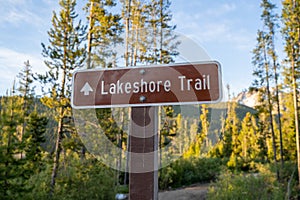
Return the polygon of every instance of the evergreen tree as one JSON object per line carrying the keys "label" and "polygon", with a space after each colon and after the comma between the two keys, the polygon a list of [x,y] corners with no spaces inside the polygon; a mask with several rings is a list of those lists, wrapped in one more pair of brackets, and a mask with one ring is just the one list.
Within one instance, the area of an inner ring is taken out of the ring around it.
{"label": "evergreen tree", "polygon": [[285,160],[289,160],[296,161],[297,159],[297,151],[294,151],[297,149],[296,142],[295,123],[295,116],[293,98],[293,93],[288,93],[284,95],[283,100],[283,105],[285,105],[285,108],[282,114],[283,124],[282,124],[284,132],[283,131],[284,156]]}
{"label": "evergreen tree", "polygon": [[128,59],[127,64],[131,66],[135,66],[138,64],[146,64],[147,60],[145,55],[149,54],[148,53],[147,45],[148,45],[147,41],[147,37],[150,36],[148,31],[150,31],[146,29],[146,20],[148,16],[146,14],[146,3],[139,0],[125,0],[123,7],[124,11],[122,16],[126,18],[126,40],[128,48],[126,51],[127,55],[126,55],[125,59]]}
{"label": "evergreen tree", "polygon": [[265,122],[269,121],[268,120],[268,115],[267,115],[265,110],[263,111],[261,111],[262,107],[259,107],[259,110],[257,114],[256,114],[258,129],[257,136],[258,140],[258,144],[260,151],[258,158],[263,162],[270,162],[268,161],[272,160],[272,154],[268,154],[268,152],[272,152],[272,150],[269,150],[273,148],[268,145],[267,146],[270,137],[269,128],[269,124]]}
{"label": "evergreen tree", "polygon": [[177,39],[177,35],[173,33],[176,28],[176,25],[171,25],[172,15],[170,10],[171,2],[172,1],[166,0],[159,0],[159,21],[160,29],[159,40],[160,44],[159,49],[160,54],[159,55],[159,63],[163,64],[175,62],[174,58],[180,54],[176,51],[178,46],[180,43]]}
{"label": "evergreen tree", "polygon": [[24,149],[26,157],[25,159],[26,163],[25,169],[28,174],[31,175],[36,172],[40,172],[38,171],[41,170],[42,162],[42,158],[43,150],[41,145],[45,142],[45,138],[46,126],[48,121],[46,117],[44,116],[39,116],[37,112],[33,111],[29,116],[28,122],[26,128],[24,138]]}
{"label": "evergreen tree", "polygon": [[152,0],[147,4],[146,10],[147,16],[151,16],[146,19],[147,24],[148,28],[151,32],[148,43],[149,45],[147,49],[150,49],[149,54],[146,56],[149,63],[154,64],[160,63],[161,64],[166,64],[174,62],[174,57],[178,55],[178,53],[176,50],[179,43],[177,40],[177,35],[173,33],[177,26],[171,24],[172,19],[172,15],[170,10],[171,2],[168,0]]}
{"label": "evergreen tree", "polygon": [[[266,95],[261,98],[262,101],[261,108],[267,112],[268,116],[268,122],[270,125],[270,129],[272,140],[273,154],[273,158],[275,165],[277,165],[276,144],[274,124],[273,117],[273,109],[271,89],[271,77],[273,77],[269,60],[268,56],[269,42],[269,35],[263,31],[259,30],[257,34],[257,45],[253,52],[254,56],[252,62],[256,68],[252,74],[258,79],[255,79],[254,86],[259,91],[261,95],[264,94]],[[279,172],[277,168],[277,178],[279,178]]]}
{"label": "evergreen tree", "polygon": [[21,123],[21,117],[20,113],[21,109],[21,103],[20,98],[16,94],[15,83],[11,94],[1,98],[0,135],[0,158],[1,156],[0,165],[0,199],[9,199],[20,198],[24,188],[24,180],[22,174],[22,161],[20,158],[20,143],[18,127],[19,127]]}
{"label": "evergreen tree", "polygon": [[[290,65],[285,71],[285,77],[289,82],[290,90],[293,95],[294,113],[295,133],[296,137],[297,155],[298,170],[298,174],[300,174],[300,141],[299,136],[300,138],[299,115],[299,111],[298,100],[299,96],[298,92],[300,72],[300,61],[299,57],[300,53],[300,22],[299,24],[300,9],[299,0],[282,0],[283,6],[282,15],[283,27],[282,31],[285,42],[285,51],[287,55],[286,62]],[[299,186],[300,184],[300,175],[299,177]]]}
{"label": "evergreen tree", "polygon": [[257,136],[258,136],[257,132],[258,128],[257,127],[255,118],[248,112],[244,118],[241,124],[241,130],[238,139],[240,142],[239,153],[240,163],[239,164],[242,169],[251,169],[253,162],[257,161],[258,157],[259,159],[259,154],[260,150],[258,144],[258,140]]}
{"label": "evergreen tree", "polygon": [[122,1],[123,7],[123,17],[126,22],[125,29],[126,37],[126,45],[125,60],[128,65],[146,64],[169,63],[174,62],[174,57],[178,55],[176,49],[179,44],[174,33],[176,26],[169,25],[172,19],[171,13],[169,9],[170,5],[170,1],[166,0],[153,0],[149,1],[131,0]]}
{"label": "evergreen tree", "polygon": [[208,137],[207,139],[210,122],[209,124],[208,114],[209,112],[207,105],[203,104],[201,107],[200,124],[199,122],[200,126],[198,131],[199,133],[199,137],[201,146],[201,150],[204,151],[206,151],[210,146],[210,142]]}
{"label": "evergreen tree", "polygon": [[265,34],[267,45],[266,47],[268,56],[269,64],[272,69],[274,86],[275,90],[275,97],[274,97],[277,109],[278,127],[279,131],[280,145],[280,155],[281,161],[282,167],[284,163],[283,156],[283,148],[282,137],[281,118],[281,114],[279,96],[279,90],[278,75],[280,71],[278,61],[278,57],[276,53],[275,43],[275,39],[276,35],[275,34],[278,27],[278,20],[279,16],[273,12],[276,7],[274,3],[273,5],[270,0],[262,0],[261,6],[263,7],[263,11],[261,16],[261,20],[262,18],[264,25],[265,30],[266,28],[266,36]]}
{"label": "evergreen tree", "polygon": [[120,35],[122,31],[122,26],[120,22],[121,18],[120,15],[112,13],[110,10],[117,5],[116,4],[115,1],[109,0],[90,0],[86,7],[86,10],[89,11],[89,15],[88,20],[89,20],[88,43],[88,58],[87,62],[88,64],[87,68],[94,68],[99,65],[104,68],[115,66],[115,61],[116,53],[114,49],[115,46],[122,41]]}
{"label": "evergreen tree", "polygon": [[239,137],[240,125],[240,121],[236,115],[236,111],[237,103],[233,102],[229,102],[229,107],[227,117],[225,121],[224,133],[223,144],[223,156],[229,158],[231,158],[230,159],[227,164],[230,167],[235,167],[237,162],[240,144]]}
{"label": "evergreen tree", "polygon": [[[31,86],[33,82],[33,77],[32,68],[28,60],[25,62],[24,63],[24,67],[18,75],[19,81],[20,86],[19,86],[18,90],[20,93],[22,100],[22,108],[21,112],[23,124],[22,124],[20,136],[20,140],[23,141],[23,136],[26,128],[27,120],[29,119],[27,119],[31,111],[33,103],[34,97],[34,88]],[[23,155],[23,152],[21,152],[21,159]]]}
{"label": "evergreen tree", "polygon": [[238,141],[238,137],[240,129],[240,120],[238,119],[236,111],[237,103],[231,101],[229,102],[228,103],[228,107],[225,119],[221,119],[222,126],[221,130],[220,141],[209,153],[212,157],[229,158],[238,147],[239,146]]}
{"label": "evergreen tree", "polygon": [[32,66],[31,66],[29,61],[25,61],[27,62],[24,62],[24,67],[18,75],[19,81],[19,86],[18,90],[20,93],[23,99],[23,104],[22,109],[24,110],[25,116],[23,117],[27,117],[29,115],[31,104],[32,106],[34,95],[34,87],[32,87],[33,79],[34,79],[33,77]]}
{"label": "evergreen tree", "polygon": [[190,136],[189,138],[185,138],[188,142],[192,142],[190,143],[192,144],[187,147],[187,151],[183,153],[183,158],[198,157],[200,157],[201,143],[200,144],[201,137],[199,137],[198,128],[198,120],[194,119],[194,120],[189,123],[191,123],[189,127],[187,121],[185,122],[185,126],[189,132],[189,134],[184,134],[185,136],[189,135]]}
{"label": "evergreen tree", "polygon": [[224,134],[223,143],[224,141],[223,156],[228,157],[232,154],[232,152],[236,151],[236,150],[238,146],[238,140],[237,140],[240,128],[240,122],[236,114],[236,111],[237,103],[233,102],[229,102],[229,107],[227,117],[225,120]]}
{"label": "evergreen tree", "polygon": [[[115,50],[116,45],[122,42],[121,34],[122,30],[121,18],[119,14],[116,14],[111,11],[116,5],[115,0],[90,0],[86,6],[86,10],[89,11],[89,18],[88,16],[89,24],[88,39],[87,64],[87,68],[95,68],[96,66],[104,68],[116,67],[117,59],[116,61],[117,53]],[[113,117],[112,116],[111,109],[97,109],[96,111],[99,121],[100,126],[105,130],[105,133],[110,140],[114,143],[118,143],[119,148],[122,148],[123,144],[124,137],[123,130],[119,130]],[[119,167],[121,167],[121,159],[119,159]],[[85,152],[84,146],[81,152]],[[121,109],[123,114],[124,116],[124,109]]]}
{"label": "evergreen tree", "polygon": [[[186,151],[185,156],[189,157],[192,156],[199,157],[204,154],[209,147],[209,139],[207,138],[209,126],[208,114],[209,112],[207,105],[203,104],[202,106],[201,104],[201,113],[199,117],[199,120],[197,128],[196,129],[194,125],[191,126],[191,132],[196,132],[195,138],[192,138],[194,141],[187,152]],[[184,136],[187,137],[187,135]]]}
{"label": "evergreen tree", "polygon": [[125,66],[129,66],[129,36],[130,30],[131,24],[130,26],[131,8],[131,4],[132,0],[123,0],[122,2],[121,0],[122,6],[122,18],[124,19],[125,25],[125,52],[124,54]]}
{"label": "evergreen tree", "polygon": [[86,52],[83,46],[83,42],[85,38],[86,28],[82,26],[81,21],[76,21],[77,17],[75,10],[76,0],[60,0],[59,4],[61,9],[60,9],[59,14],[53,11],[52,26],[48,32],[49,38],[49,45],[47,46],[42,42],[43,52],[43,56],[46,58],[45,63],[50,70],[44,75],[39,75],[40,80],[48,85],[44,86],[49,88],[50,97],[46,97],[42,99],[43,103],[50,108],[54,109],[56,113],[57,126],[55,136],[55,149],[54,154],[53,167],[50,184],[51,188],[50,194],[53,194],[59,167],[63,136],[74,135],[74,127],[72,123],[70,100],[70,93],[71,79],[73,71],[83,66]]}

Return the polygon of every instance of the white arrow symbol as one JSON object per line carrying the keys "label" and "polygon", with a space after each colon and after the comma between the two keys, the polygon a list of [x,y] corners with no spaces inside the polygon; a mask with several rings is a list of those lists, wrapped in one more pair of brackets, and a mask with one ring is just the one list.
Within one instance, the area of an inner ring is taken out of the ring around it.
{"label": "white arrow symbol", "polygon": [[83,92],[85,96],[87,96],[91,93],[89,92],[93,92],[93,90],[89,84],[90,83],[86,82],[82,89],[81,88],[80,92]]}

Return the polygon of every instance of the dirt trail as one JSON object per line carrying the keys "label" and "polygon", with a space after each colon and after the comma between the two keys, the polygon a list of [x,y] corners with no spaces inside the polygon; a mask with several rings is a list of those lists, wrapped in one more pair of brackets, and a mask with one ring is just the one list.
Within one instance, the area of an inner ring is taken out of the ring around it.
{"label": "dirt trail", "polygon": [[189,187],[181,189],[168,191],[164,191],[159,193],[159,200],[205,200],[206,198],[208,187],[210,185],[206,184],[203,184],[205,185],[201,185]]}

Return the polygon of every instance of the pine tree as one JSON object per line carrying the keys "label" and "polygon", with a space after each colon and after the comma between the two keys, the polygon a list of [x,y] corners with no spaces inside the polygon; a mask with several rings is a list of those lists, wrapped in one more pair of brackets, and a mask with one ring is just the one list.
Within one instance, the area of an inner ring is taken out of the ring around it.
{"label": "pine tree", "polygon": [[258,144],[260,151],[258,158],[261,162],[270,162],[268,161],[272,160],[272,154],[270,158],[268,152],[271,152],[269,145],[267,145],[270,137],[269,128],[269,124],[265,122],[269,121],[268,120],[268,116],[266,113],[265,115],[266,111],[267,110],[261,111],[261,107],[260,107],[258,112],[256,115],[258,129],[257,136],[258,140]]}
{"label": "pine tree", "polygon": [[20,158],[20,143],[18,128],[21,123],[21,118],[20,114],[21,108],[21,103],[20,99],[16,94],[15,83],[11,93],[5,97],[2,97],[1,101],[0,132],[0,155],[1,158],[0,163],[0,199],[9,199],[20,198],[18,195],[25,191],[23,189],[24,180],[22,176],[22,161]]}
{"label": "pine tree", "polygon": [[115,61],[116,53],[114,49],[115,46],[122,41],[120,35],[122,31],[121,19],[120,15],[112,13],[110,10],[117,5],[116,4],[115,1],[109,0],[90,0],[86,7],[86,10],[89,11],[89,15],[88,20],[89,20],[88,43],[88,58],[87,62],[88,64],[87,68],[94,68],[99,65],[104,68],[115,66]]}
{"label": "pine tree", "polygon": [[198,131],[199,135],[200,142],[202,151],[206,151],[209,147],[210,146],[209,142],[210,142],[208,137],[207,139],[210,122],[209,124],[208,114],[209,112],[207,105],[203,104],[201,107],[200,123],[199,121],[200,126]]}
{"label": "pine tree", "polygon": [[230,101],[229,101],[226,115],[225,119],[221,118],[222,127],[221,130],[220,141],[215,147],[215,148],[210,151],[209,154],[214,157],[227,158],[231,157],[238,146],[238,137],[240,129],[240,120],[238,119],[236,111],[237,103]]}
{"label": "pine tree", "polygon": [[43,56],[46,58],[45,63],[49,69],[45,76],[43,75],[39,75],[40,80],[44,83],[46,83],[49,89],[50,97],[45,96],[42,100],[43,103],[50,108],[54,109],[56,113],[57,126],[55,136],[55,148],[52,173],[50,187],[51,185],[50,195],[53,194],[59,167],[62,147],[62,140],[64,135],[72,135],[74,132],[72,122],[70,100],[70,96],[71,76],[74,70],[83,66],[86,52],[83,43],[86,32],[85,33],[86,28],[81,25],[81,21],[76,22],[77,16],[75,10],[76,0],[60,0],[60,9],[59,14],[53,11],[52,26],[48,32],[50,44],[47,46],[42,42],[43,52]]}
{"label": "pine tree", "polygon": [[239,133],[240,127],[240,122],[236,114],[236,110],[237,104],[238,103],[232,102],[227,103],[230,104],[227,116],[225,123],[224,138],[225,145],[224,152],[225,157],[229,157],[231,154],[237,147],[238,146],[237,139]]}
{"label": "pine tree", "polygon": [[121,1],[122,7],[122,15],[123,21],[126,23],[124,24],[125,30],[125,41],[124,39],[125,45],[125,50],[124,54],[125,66],[129,66],[129,37],[131,26],[131,22],[130,18],[131,16],[131,12],[132,0],[123,0]]}
{"label": "pine tree", "polygon": [[24,62],[24,67],[18,75],[19,81],[19,85],[20,85],[18,89],[19,92],[23,98],[23,110],[26,110],[25,115],[27,117],[30,111],[30,107],[32,103],[34,95],[34,87],[32,87],[32,84],[34,79],[33,77],[32,66],[31,66],[29,61],[25,61],[27,62]]}
{"label": "pine tree", "polygon": [[126,40],[128,48],[126,51],[127,55],[126,59],[128,59],[127,64],[131,66],[135,66],[138,64],[146,64],[147,60],[147,56],[148,52],[147,46],[148,48],[147,38],[149,35],[148,29],[146,32],[146,21],[147,17],[146,10],[146,3],[139,0],[131,0],[129,1],[125,1],[126,4],[123,7],[127,9],[124,13],[123,17],[126,17],[127,22],[126,26],[128,26],[126,29]]}
{"label": "pine tree", "polygon": [[239,137],[240,143],[241,144],[240,149],[241,147],[240,155],[242,162],[242,167],[248,169],[252,167],[251,164],[258,159],[258,158],[260,151],[258,144],[258,132],[257,134],[258,129],[255,118],[248,112],[244,118],[241,125],[241,129]]}
{"label": "pine tree", "polygon": [[37,111],[33,111],[29,116],[28,122],[26,128],[24,136],[24,149],[26,157],[25,159],[26,163],[25,169],[26,171],[29,176],[40,170],[41,170],[42,162],[42,156],[43,150],[41,145],[45,142],[45,138],[46,126],[48,121],[46,117],[38,115]]}
{"label": "pine tree", "polygon": [[240,125],[240,121],[237,116],[236,111],[237,103],[233,102],[228,102],[229,106],[227,117],[225,120],[224,134],[223,143],[223,152],[222,152],[224,157],[230,158],[230,159],[227,164],[230,167],[236,167],[238,156],[239,148],[240,144],[239,137]]}
{"label": "pine tree", "polygon": [[146,64],[169,63],[174,62],[174,57],[178,55],[176,49],[179,44],[176,39],[177,37],[174,33],[176,26],[170,25],[172,18],[171,13],[169,9],[170,5],[170,1],[166,0],[154,0],[148,1],[132,0],[122,1],[123,7],[123,17],[126,22],[125,28],[126,38],[125,40],[126,44],[125,60],[128,65]]}
{"label": "pine tree", "polygon": [[191,137],[187,138],[183,138],[188,141],[187,144],[192,144],[185,148],[188,150],[183,154],[183,158],[198,157],[200,157],[201,147],[201,137],[200,137],[198,132],[199,128],[198,124],[198,120],[194,119],[194,120],[189,123],[191,123],[189,127],[188,126],[188,122],[186,121],[185,123],[186,131],[190,133],[186,134],[183,135],[187,136],[188,135]]}
{"label": "pine tree", "polygon": [[149,45],[147,49],[151,49],[146,57],[149,63],[154,64],[160,63],[161,64],[166,64],[174,62],[174,58],[179,54],[176,50],[179,44],[177,40],[177,36],[174,32],[176,26],[171,24],[172,19],[172,15],[170,10],[171,2],[168,0],[153,0],[148,3],[146,10],[146,14],[151,17],[146,19],[148,29],[151,32],[148,43]]}
{"label": "pine tree", "polygon": [[[88,36],[87,67],[88,69],[97,67],[108,68],[112,67],[116,67],[117,63],[116,56],[117,58],[117,53],[115,49],[116,45],[122,42],[121,34],[123,27],[121,23],[121,18],[119,14],[116,14],[111,11],[116,5],[115,0],[90,0],[87,4],[85,9],[89,12],[89,18],[88,16],[89,26]],[[121,147],[122,149],[124,137],[123,130],[118,130],[116,124],[115,120],[111,116],[111,109],[97,109],[96,112],[99,117],[99,123],[105,132],[107,136],[113,143],[117,143],[120,149]],[[120,154],[119,165],[119,169],[121,166],[121,156]],[[83,147],[82,152],[85,153],[85,147]],[[124,109],[121,109],[123,114],[124,117]]]}
{"label": "pine tree", "polygon": [[[260,94],[266,94],[261,98],[262,102],[261,106],[263,111],[265,106],[269,119],[268,122],[270,125],[270,130],[272,139],[273,155],[273,159],[276,166],[277,166],[277,155],[275,133],[273,117],[273,109],[271,89],[271,79],[273,76],[268,56],[269,42],[269,35],[263,31],[259,30],[257,34],[257,45],[253,52],[254,56],[252,62],[255,67],[253,74],[258,79],[255,79],[254,86],[258,91],[259,89]],[[279,180],[279,172],[277,168],[277,177]]]}
{"label": "pine tree", "polygon": [[[22,103],[22,120],[23,122],[20,135],[20,140],[23,141],[23,136],[26,128],[27,120],[32,108],[34,96],[34,88],[31,86],[33,82],[33,75],[32,68],[28,60],[25,62],[24,63],[24,67],[18,75],[19,81],[20,86],[19,86],[18,90],[21,96],[23,102]],[[23,155],[23,152],[21,152],[21,159]]]}
{"label": "pine tree", "polygon": [[276,53],[275,42],[276,35],[275,34],[278,27],[279,27],[278,22],[279,16],[273,12],[276,7],[276,4],[272,4],[270,0],[262,0],[261,7],[263,7],[263,11],[261,16],[261,20],[262,18],[264,24],[264,28],[266,29],[267,46],[266,46],[269,62],[270,67],[272,67],[273,79],[275,90],[275,97],[274,97],[277,109],[278,127],[279,131],[280,145],[280,153],[281,163],[283,167],[284,162],[283,157],[283,147],[282,138],[281,117],[281,113],[279,97],[279,90],[278,75],[280,71],[278,61],[278,57]]}
{"label": "pine tree", "polygon": [[160,33],[159,40],[160,44],[159,49],[160,52],[159,57],[159,63],[164,64],[171,63],[175,61],[174,58],[179,55],[179,52],[175,51],[180,43],[181,42],[177,41],[177,36],[174,32],[175,28],[176,30],[176,25],[170,25],[172,19],[172,15],[170,10],[171,2],[168,0],[159,0],[159,13],[160,13],[159,17]]}
{"label": "pine tree", "polygon": [[288,93],[284,95],[283,100],[283,105],[285,105],[285,108],[282,114],[283,124],[282,124],[284,132],[283,133],[283,140],[284,152],[285,160],[289,160],[296,161],[297,159],[297,151],[295,151],[297,148],[296,144],[295,121],[295,116],[293,98],[293,93]]}
{"label": "pine tree", "polygon": [[[193,125],[191,125],[190,132],[195,132],[195,135],[191,134],[196,137],[190,139],[194,140],[194,141],[189,148],[189,149],[185,154],[186,157],[190,157],[192,156],[199,157],[205,153],[209,147],[209,139],[207,138],[208,134],[209,124],[208,115],[209,111],[207,105],[203,104],[202,106],[201,104],[201,113],[199,117],[199,122],[198,122],[195,119]],[[198,124],[196,128],[195,124],[196,124],[198,123]],[[184,135],[184,137],[187,137],[187,135]]]}
{"label": "pine tree", "polygon": [[[290,90],[293,95],[295,126],[297,152],[298,174],[300,174],[300,141],[299,136],[300,138],[299,115],[299,111],[298,100],[299,96],[298,91],[299,84],[298,84],[300,72],[300,61],[299,57],[300,53],[300,27],[299,23],[300,9],[299,1],[295,0],[283,0],[283,6],[282,15],[283,27],[282,31],[285,42],[285,51],[287,55],[287,59],[286,62],[290,65],[285,71],[285,78],[290,81],[291,85],[290,86]],[[299,177],[299,186],[300,184],[300,175]]]}

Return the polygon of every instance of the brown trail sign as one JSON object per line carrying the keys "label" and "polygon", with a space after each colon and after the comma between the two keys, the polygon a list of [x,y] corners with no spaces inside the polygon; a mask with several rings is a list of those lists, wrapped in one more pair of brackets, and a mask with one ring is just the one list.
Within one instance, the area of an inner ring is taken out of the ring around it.
{"label": "brown trail sign", "polygon": [[175,64],[172,65],[126,68],[103,69],[76,71],[73,76],[72,102],[72,106],[77,109],[84,108],[126,107],[133,106],[154,106],[184,104],[193,104],[217,102],[222,98],[220,65],[216,62],[206,62]]}
{"label": "brown trail sign", "polygon": [[158,165],[158,130],[157,107],[153,106],[190,104],[209,103],[215,103],[221,100],[222,96],[221,71],[219,63],[214,61],[208,62],[201,62],[141,67],[134,67],[107,69],[84,70],[75,72],[73,77],[71,103],[74,109],[98,108],[127,107],[132,107],[131,114],[131,128],[129,136],[130,140],[129,152],[130,166],[130,200],[156,200],[158,195],[158,179],[157,175]]}

